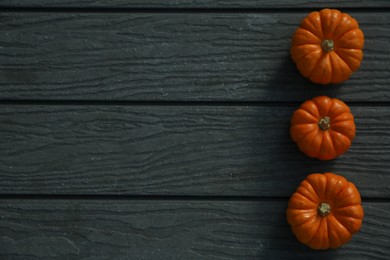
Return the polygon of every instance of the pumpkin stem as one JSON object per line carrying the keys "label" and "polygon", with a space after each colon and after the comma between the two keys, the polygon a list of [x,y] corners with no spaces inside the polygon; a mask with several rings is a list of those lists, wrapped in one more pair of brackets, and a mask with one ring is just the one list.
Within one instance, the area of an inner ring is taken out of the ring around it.
{"label": "pumpkin stem", "polygon": [[334,48],[334,42],[331,40],[324,40],[321,45],[323,50],[326,52],[329,52],[333,50]]}
{"label": "pumpkin stem", "polygon": [[325,217],[326,216],[330,213],[331,209],[329,204],[324,202],[322,202],[318,207],[318,213],[321,217]]}
{"label": "pumpkin stem", "polygon": [[318,124],[321,130],[325,130],[324,131],[329,129],[330,127],[330,118],[327,116],[319,120]]}

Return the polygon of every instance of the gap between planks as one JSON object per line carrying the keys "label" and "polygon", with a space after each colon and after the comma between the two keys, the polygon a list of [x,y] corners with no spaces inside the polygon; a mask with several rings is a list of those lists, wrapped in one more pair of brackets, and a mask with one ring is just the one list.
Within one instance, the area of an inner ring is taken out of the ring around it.
{"label": "gap between planks", "polygon": [[[273,101],[168,101],[170,100],[162,101],[145,100],[131,101],[125,101],[95,100],[0,100],[0,105],[25,106],[27,105],[32,106],[83,106],[81,105],[88,106],[228,106],[248,106],[271,107],[297,107],[306,100],[302,100],[301,102]],[[369,101],[365,102],[359,101],[348,101],[347,104],[353,107],[390,107],[390,101],[378,102]]]}
{"label": "gap between planks", "polygon": [[[72,194],[13,194],[9,195],[5,194],[0,194],[0,200],[7,200],[11,199],[16,200],[86,200],[84,201],[93,200],[117,200],[140,201],[205,201],[203,202],[212,201],[219,201],[223,202],[230,201],[239,201],[248,202],[252,201],[263,202],[287,202],[290,197],[277,197],[255,196],[202,196],[180,195],[98,195],[78,194],[80,195]],[[362,203],[390,203],[390,199],[384,198],[362,198]]]}

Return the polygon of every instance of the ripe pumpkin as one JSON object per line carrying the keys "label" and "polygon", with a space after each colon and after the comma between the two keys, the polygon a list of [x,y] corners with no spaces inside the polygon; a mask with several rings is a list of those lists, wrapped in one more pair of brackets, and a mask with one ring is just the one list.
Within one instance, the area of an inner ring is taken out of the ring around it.
{"label": "ripe pumpkin", "polygon": [[304,102],[293,114],[291,120],[290,134],[293,141],[296,142],[301,151],[310,157],[317,158],[321,160],[331,160],[347,151],[351,145],[353,139],[354,139],[356,130],[353,116],[348,106],[343,102],[335,98],[331,98],[324,96],[319,96]]}
{"label": "ripe pumpkin", "polygon": [[356,20],[347,14],[334,9],[324,9],[319,12],[312,12],[301,22],[300,26],[295,32],[292,38],[291,54],[292,58],[301,74],[315,83],[325,84],[342,82],[348,79],[354,71],[359,68],[363,57],[364,35],[360,29]]}
{"label": "ripe pumpkin", "polygon": [[316,173],[308,176],[299,186],[294,194],[290,198],[287,211],[287,220],[291,227],[293,232],[299,241],[314,249],[320,249],[337,248],[349,241],[353,235],[360,230],[364,214],[361,204],[361,198],[357,189],[353,183],[347,181],[344,177],[331,173],[322,174]]}

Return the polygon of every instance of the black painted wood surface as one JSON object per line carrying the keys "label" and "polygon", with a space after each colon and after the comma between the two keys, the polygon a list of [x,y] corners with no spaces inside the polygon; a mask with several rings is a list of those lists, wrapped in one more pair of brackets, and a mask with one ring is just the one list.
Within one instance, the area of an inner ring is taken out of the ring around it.
{"label": "black painted wood surface", "polygon": [[[116,1],[70,0],[2,0],[0,8],[0,259],[319,259],[390,259],[390,201],[390,102],[389,1],[311,1],[307,0],[259,1],[120,0]],[[338,250],[314,251],[297,242],[286,223],[285,212],[289,196],[308,173],[334,171],[354,182],[362,194],[365,217],[362,229],[348,244]],[[358,20],[366,37],[362,67],[346,82],[337,86],[316,86],[300,76],[289,56],[290,37],[307,12],[324,7],[336,7],[348,12]],[[327,162],[310,159],[300,153],[289,137],[289,118],[301,102],[318,95],[327,95],[347,101],[356,119],[357,135],[350,150],[338,159]]]}
{"label": "black painted wood surface", "polygon": [[43,13],[15,12],[0,13],[0,34],[4,36],[0,42],[0,98],[10,100],[73,100],[184,101],[301,101],[317,95],[332,95],[347,101],[390,101],[390,29],[390,15],[386,12],[365,13],[360,11],[352,13],[360,23],[365,35],[364,59],[361,68],[353,74],[350,80],[338,86],[316,86],[299,74],[289,55],[290,39],[300,21],[306,16],[306,12],[278,13],[150,13],[66,13],[47,12]]}
{"label": "black painted wood surface", "polygon": [[289,138],[289,119],[296,106],[176,106],[97,106],[16,105],[0,107],[0,135],[2,139],[0,146],[0,170],[2,174],[1,191],[8,194],[101,194],[154,195],[279,196],[288,197],[304,177],[313,172],[333,171],[341,173],[357,185],[363,196],[373,198],[390,198],[389,156],[390,152],[390,110],[382,107],[351,106],[356,118],[357,135],[350,150],[337,160],[325,162],[307,158]]}
{"label": "black painted wood surface", "polygon": [[24,256],[24,259],[37,259],[59,257],[70,259],[105,259],[109,258],[122,259],[292,259],[302,258],[312,259],[388,259],[390,252],[388,245],[390,226],[390,203],[364,203],[365,217],[362,230],[350,242],[340,249],[314,252],[298,242],[291,232],[285,218],[286,200],[278,201],[179,201],[97,200],[17,200],[7,199],[0,205],[1,227],[0,246],[0,257]]}

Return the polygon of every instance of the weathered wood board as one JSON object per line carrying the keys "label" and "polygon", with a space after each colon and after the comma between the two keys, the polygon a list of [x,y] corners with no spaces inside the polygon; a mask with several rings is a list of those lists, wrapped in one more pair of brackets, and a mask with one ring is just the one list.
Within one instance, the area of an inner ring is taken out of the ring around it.
{"label": "weathered wood board", "polygon": [[350,150],[338,159],[326,162],[310,159],[300,152],[289,136],[289,120],[295,106],[144,106],[123,106],[23,105],[8,105],[0,107],[0,169],[2,176],[0,189],[3,194],[75,194],[186,195],[289,196],[304,177],[313,172],[335,171],[355,182],[364,197],[390,198],[390,159],[390,109],[385,107],[351,106],[356,118],[357,135]]}
{"label": "weathered wood board", "polygon": [[365,13],[360,11],[351,14],[359,20],[366,37],[362,67],[343,85],[325,87],[312,84],[299,74],[289,55],[290,38],[300,22],[305,16],[306,12],[290,13],[105,13],[20,13],[0,13],[0,33],[3,37],[0,42],[0,99],[15,100],[104,100],[157,101],[302,101],[316,95],[336,96],[347,101],[390,101],[390,29],[390,13],[384,12]]}
{"label": "weathered wood board", "polygon": [[233,201],[145,201],[123,200],[3,200],[0,206],[0,259],[47,259],[57,257],[68,259],[224,259],[291,259],[315,257],[317,259],[388,259],[390,255],[389,241],[390,237],[390,203],[364,203],[365,217],[361,231],[355,235],[350,243],[339,249],[326,251],[314,251],[299,243],[292,234],[285,218],[286,201]]}

